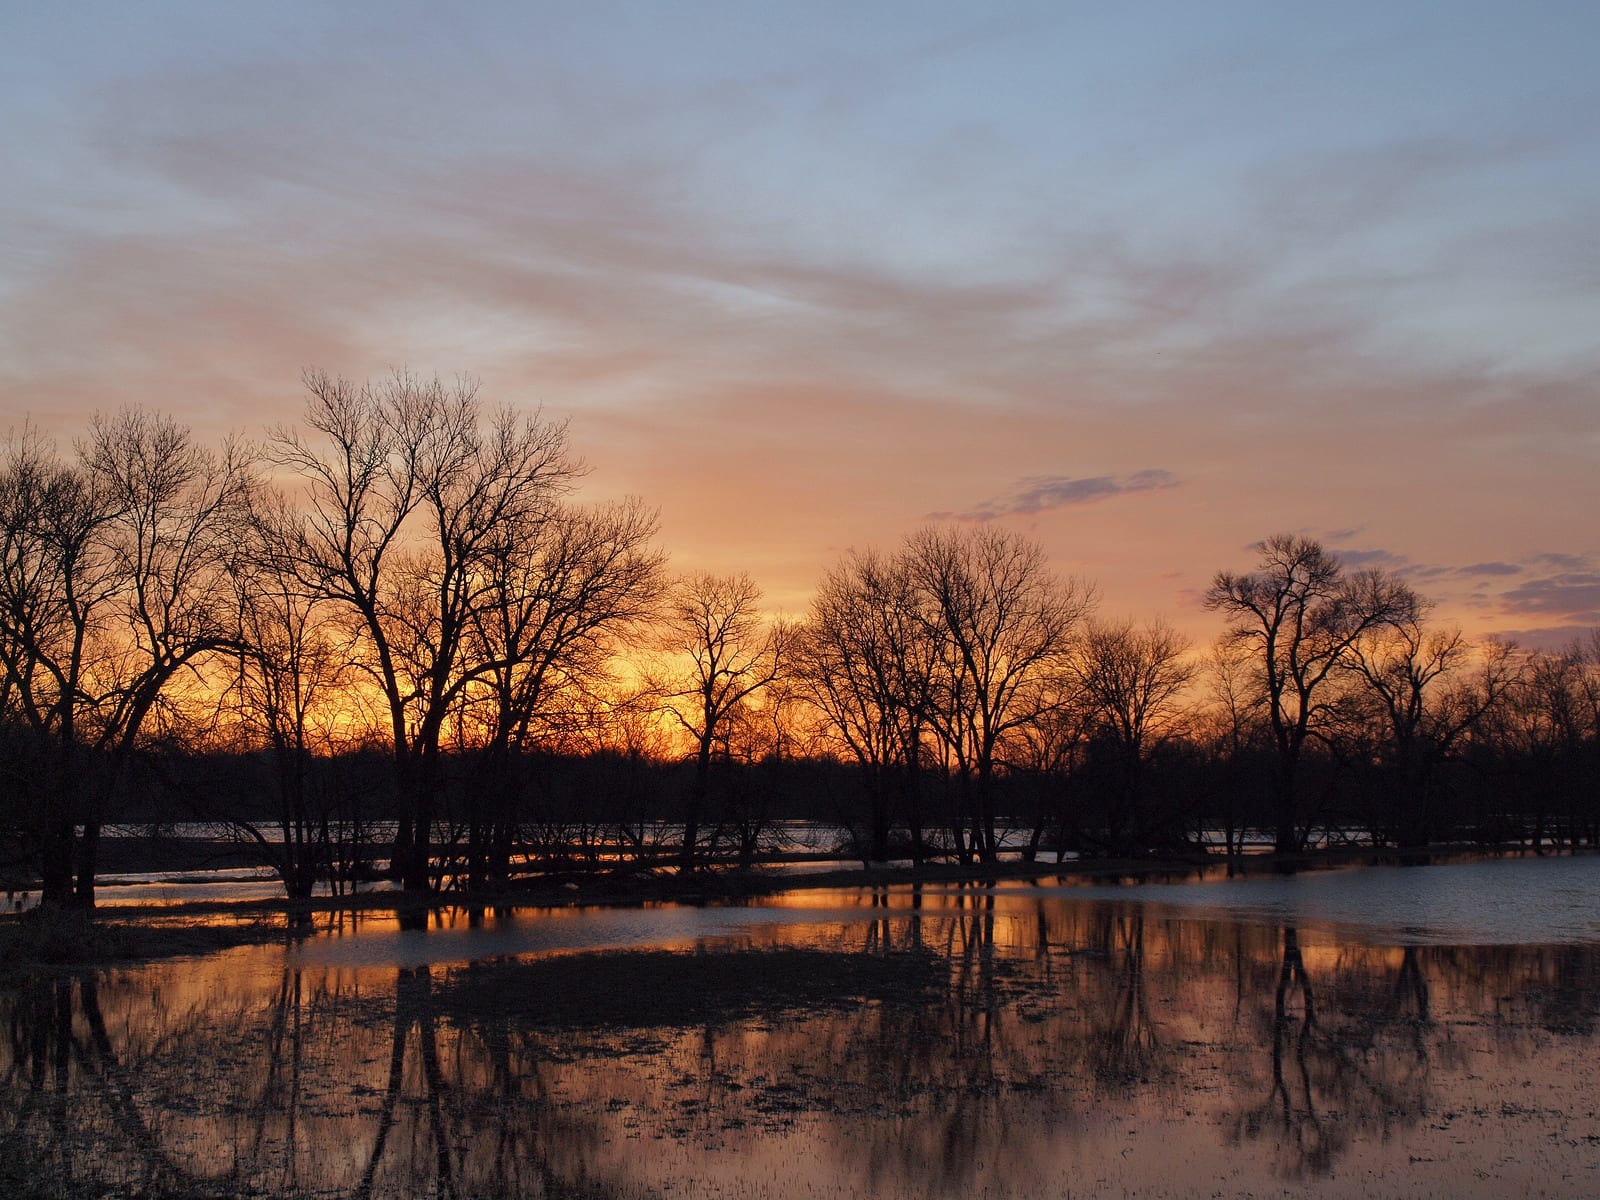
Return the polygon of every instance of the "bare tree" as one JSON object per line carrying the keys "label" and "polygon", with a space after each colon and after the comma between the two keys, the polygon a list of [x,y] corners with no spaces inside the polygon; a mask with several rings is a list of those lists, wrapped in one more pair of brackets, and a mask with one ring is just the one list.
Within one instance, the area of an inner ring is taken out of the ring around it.
{"label": "bare tree", "polygon": [[630,856],[637,862],[655,862],[671,853],[673,832],[666,818],[666,805],[662,803],[660,764],[669,761],[678,748],[677,732],[660,721],[657,700],[648,687],[613,685],[607,696],[602,696],[577,732],[576,748],[584,754],[595,774],[595,791],[604,797],[618,854]]}
{"label": "bare tree", "polygon": [[263,745],[270,759],[274,793],[272,827],[230,811],[225,818],[279,876],[290,899],[310,898],[317,882],[333,874],[334,816],[317,779],[316,758],[337,752],[341,738],[340,726],[351,722],[350,634],[330,618],[332,606],[320,592],[306,590],[296,566],[298,515],[287,509],[281,494],[261,490],[254,506],[250,547],[235,578],[241,627],[230,689],[237,719],[235,748]]}
{"label": "bare tree", "polygon": [[759,609],[762,592],[747,574],[720,576],[698,571],[681,578],[666,604],[662,648],[673,660],[663,677],[654,683],[665,711],[693,740],[695,770],[686,806],[680,869],[687,873],[695,869],[700,829],[708,795],[714,753],[726,725],[738,708],[777,679],[790,654],[791,628],[784,620],[767,622]]}
{"label": "bare tree", "polygon": [[18,807],[25,849],[38,854],[45,904],[65,904],[72,898],[76,832],[88,802],[79,790],[87,775],[86,744],[96,739],[90,681],[95,651],[110,620],[109,608],[124,585],[103,532],[116,512],[82,464],[66,465],[36,432],[26,428],[9,442],[0,481],[0,520],[4,538],[0,568],[0,655],[4,656],[7,709],[17,728],[15,752],[23,760],[11,773],[22,802]]}
{"label": "bare tree", "polygon": [[1506,774],[1504,789],[1519,837],[1530,838],[1536,852],[1547,837],[1559,846],[1563,838],[1573,845],[1584,832],[1592,839],[1600,837],[1600,818],[1595,801],[1592,768],[1600,735],[1596,722],[1600,690],[1586,660],[1584,645],[1575,642],[1560,650],[1528,653],[1504,696],[1504,703],[1493,710],[1485,733]]}
{"label": "bare tree", "polygon": [[109,798],[153,708],[177,675],[237,641],[237,621],[227,580],[236,566],[251,480],[247,453],[232,443],[216,455],[196,445],[189,431],[165,416],[130,409],[94,422],[73,463],[63,462],[43,439],[28,429],[9,443],[0,472],[0,656],[13,706],[41,753],[36,827],[44,902],[93,905],[99,836]]}
{"label": "bare tree", "polygon": [[1053,829],[1058,863],[1064,860],[1066,852],[1098,839],[1098,831],[1087,828],[1079,801],[1081,776],[1097,715],[1071,671],[1063,671],[1045,686],[1052,692],[1034,719],[1014,729],[1003,744],[1005,759],[1009,769],[1024,771],[1030,778],[1031,835],[1022,852],[1027,861],[1035,861],[1047,833]]}
{"label": "bare tree", "polygon": [[1356,641],[1375,628],[1405,619],[1419,608],[1417,597],[1403,582],[1375,570],[1347,575],[1340,560],[1314,540],[1290,534],[1276,534],[1257,544],[1258,569],[1250,574],[1219,571],[1206,595],[1206,607],[1224,613],[1230,622],[1228,637],[1250,648],[1277,753],[1274,793],[1277,850],[1294,853],[1303,847],[1306,835],[1298,808],[1298,774],[1306,741],[1324,731],[1330,712],[1328,701],[1340,669],[1351,660]]}
{"label": "bare tree", "polygon": [[1145,845],[1154,831],[1144,804],[1146,766],[1151,753],[1173,734],[1184,714],[1179,702],[1197,669],[1187,658],[1188,640],[1162,620],[1151,621],[1141,628],[1126,620],[1114,623],[1090,621],[1072,656],[1072,669],[1084,698],[1096,716],[1097,731],[1115,750],[1119,794],[1111,809],[1109,834],[1114,845],[1128,838]]}
{"label": "bare tree", "polygon": [[1419,604],[1370,629],[1352,644],[1349,666],[1363,681],[1379,712],[1384,760],[1395,789],[1393,821],[1400,846],[1425,846],[1437,834],[1436,791],[1439,770],[1464,736],[1480,724],[1492,709],[1501,703],[1518,674],[1511,646],[1493,642],[1475,649],[1457,628],[1427,628],[1425,604]]}
{"label": "bare tree", "polygon": [[516,818],[512,757],[531,748],[541,737],[571,738],[563,718],[593,710],[597,691],[612,683],[610,667],[619,637],[654,615],[663,590],[664,555],[649,544],[656,531],[656,514],[636,501],[590,508],[567,506],[535,515],[489,556],[483,602],[471,615],[470,657],[490,665],[473,689],[483,708],[489,780],[469,812],[469,875],[474,885],[508,875]]}
{"label": "bare tree", "polygon": [[1249,646],[1225,634],[1211,646],[1204,664],[1209,687],[1209,703],[1191,715],[1198,744],[1209,763],[1215,783],[1208,815],[1221,822],[1225,854],[1231,858],[1242,853],[1245,832],[1257,809],[1252,762],[1263,752],[1266,736],[1264,698],[1253,677]]}
{"label": "bare tree", "polygon": [[887,559],[871,551],[851,554],[823,577],[797,643],[794,669],[811,703],[820,711],[828,738],[857,762],[867,794],[866,831],[856,838],[865,862],[882,861],[888,857],[891,826],[898,806],[911,835],[914,856],[921,859],[921,821],[915,788],[929,691],[933,644],[917,610],[918,598],[904,558]]}
{"label": "bare tree", "polygon": [[303,577],[342,609],[361,641],[358,665],[386,700],[400,805],[391,869],[410,890],[430,887],[430,844],[441,795],[440,735],[468,688],[489,677],[502,661],[472,654],[477,615],[495,597],[495,565],[506,561],[517,533],[553,510],[578,477],[579,467],[567,454],[565,425],[503,409],[486,416],[470,380],[448,386],[402,374],[360,387],[320,373],[307,374],[309,436],[283,429],[273,437],[273,457],[301,478],[304,515],[296,554]]}
{"label": "bare tree", "polygon": [[1049,570],[1041,547],[1026,539],[992,525],[965,529],[925,528],[908,538],[904,550],[908,570],[919,595],[918,613],[939,652],[927,717],[955,770],[961,813],[958,853],[993,861],[998,850],[992,785],[998,745],[1009,732],[1034,720],[1055,701],[1048,682],[1064,665],[1073,631],[1093,606],[1093,590],[1075,579],[1058,580]]}

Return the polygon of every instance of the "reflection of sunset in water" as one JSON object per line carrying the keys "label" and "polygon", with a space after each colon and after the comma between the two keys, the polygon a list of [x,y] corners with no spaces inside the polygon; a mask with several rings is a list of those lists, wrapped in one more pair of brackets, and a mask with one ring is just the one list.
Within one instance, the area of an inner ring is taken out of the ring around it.
{"label": "reflection of sunset in water", "polygon": [[[650,1195],[672,1182],[678,1194],[939,1196],[1179,1193],[1209,1179],[1227,1194],[1288,1186],[1313,1194],[1410,1193],[1424,1187],[1491,1196],[1570,1179],[1574,1195],[1594,1167],[1592,1042],[1600,969],[1596,948],[1371,946],[1264,924],[1157,917],[1145,905],[954,887],[810,895],[800,907],[826,919],[762,922],[673,951],[642,944],[629,951],[490,959],[467,965],[314,966],[274,945],[36,983],[5,996],[0,1129],[31,1177],[187,1194],[478,1195]],[[517,930],[532,918],[442,910],[428,932]],[[359,918],[331,936],[354,941],[388,932],[386,919]]]}

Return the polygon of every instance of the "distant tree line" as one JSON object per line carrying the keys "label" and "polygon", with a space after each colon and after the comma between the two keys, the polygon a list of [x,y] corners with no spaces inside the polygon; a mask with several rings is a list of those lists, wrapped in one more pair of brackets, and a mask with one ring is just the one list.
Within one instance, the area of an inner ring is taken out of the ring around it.
{"label": "distant tree line", "polygon": [[583,472],[560,422],[482,405],[475,386],[399,375],[363,386],[312,372],[302,423],[209,451],[171,417],[136,410],[96,419],[67,455],[30,427],[12,434],[0,460],[0,850],[7,879],[38,887],[45,903],[93,905],[103,828],[118,819],[221,821],[279,873],[291,898],[388,874],[409,890],[502,888],[529,874],[644,866],[688,872],[767,856],[782,818],[835,825],[860,860],[993,862],[1001,855],[1237,853],[1264,837],[1283,853],[1342,839],[1403,848],[1456,839],[1566,847],[1600,842],[1600,633],[1553,654],[1464,638],[1395,574],[1350,570],[1313,539],[1279,534],[1259,542],[1253,570],[1218,572],[1205,597],[1226,628],[1204,653],[1164,622],[1102,618],[1089,583],[1054,573],[1038,545],[993,523],[921,528],[893,549],[850,552],[825,574],[802,618],[771,618],[748,575],[668,574],[653,512],[637,501],[587,506],[572,498]]}

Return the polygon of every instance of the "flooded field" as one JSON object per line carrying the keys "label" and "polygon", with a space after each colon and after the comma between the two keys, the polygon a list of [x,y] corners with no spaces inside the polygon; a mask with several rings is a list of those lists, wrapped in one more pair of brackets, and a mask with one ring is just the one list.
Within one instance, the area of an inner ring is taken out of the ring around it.
{"label": "flooded field", "polygon": [[1348,1196],[1600,1195],[1600,860],[1579,858],[1323,872],[1284,878],[1137,885],[951,886],[792,893],[744,906],[437,913],[424,931],[370,915],[292,942],[42,980],[0,995],[0,1193],[71,1196],[593,1197]]}

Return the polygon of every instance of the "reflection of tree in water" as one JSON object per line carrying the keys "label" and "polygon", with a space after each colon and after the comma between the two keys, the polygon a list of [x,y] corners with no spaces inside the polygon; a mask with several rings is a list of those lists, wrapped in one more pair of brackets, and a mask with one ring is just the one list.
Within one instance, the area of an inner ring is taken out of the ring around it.
{"label": "reflection of tree in water", "polygon": [[1088,1063],[1102,1081],[1113,1086],[1134,1084],[1157,1068],[1161,1050],[1160,1036],[1149,1011],[1145,975],[1145,918],[1141,909],[1131,914],[1105,912],[1097,947],[1102,954],[1111,991],[1100,1035],[1089,1040]]}
{"label": "reflection of tree in water", "polygon": [[159,985],[140,988],[120,979],[112,997],[118,1011],[108,1020],[97,976],[50,979],[12,994],[4,1016],[10,1037],[0,1069],[0,1139],[9,1165],[0,1166],[0,1195],[26,1184],[41,1194],[117,1193],[192,1198],[329,1193],[345,1196],[450,1196],[603,1197],[612,1190],[584,1177],[594,1126],[567,1113],[549,1113],[538,1063],[509,1061],[503,1038],[497,1048],[440,1032],[429,967],[400,969],[389,1021],[374,1020],[371,1002],[352,993],[307,988],[299,970],[288,969],[264,1004],[238,1011],[170,1003]]}
{"label": "reflection of tree in water", "polygon": [[1234,1144],[1279,1147],[1275,1169],[1290,1178],[1324,1174],[1359,1140],[1416,1123],[1449,1090],[1434,1075],[1467,1050],[1456,1043],[1452,1013],[1486,1013],[1509,1058],[1527,1058],[1551,1032],[1590,1030],[1599,981],[1593,949],[1331,949],[1303,945],[1298,931],[1154,918],[1136,905],[1021,903],[985,888],[868,896],[862,919],[832,927],[778,928],[697,953],[642,951],[394,970],[381,977],[284,968],[267,979],[217,966],[213,978],[185,983],[212,960],[43,982],[0,996],[0,1143],[9,1159],[62,1191],[205,1195],[320,1193],[345,1197],[646,1195],[655,1164],[775,1163],[791,1137],[824,1145],[844,1184],[869,1194],[965,1196],[1047,1146],[1094,1145],[1106,1116],[1169,1117],[1196,1104],[1196,1083],[1214,1085]]}
{"label": "reflection of tree in water", "polygon": [[[877,1003],[847,1023],[828,1061],[813,1068],[817,1072],[851,1072],[858,1102],[896,1112],[894,1122],[873,1128],[863,1147],[860,1173],[869,1191],[910,1185],[928,1195],[961,1193],[971,1185],[985,1156],[999,1153],[1005,1134],[1002,1108],[1013,1087],[1027,1087],[1044,1070],[1030,1043],[1019,1035],[1002,991],[1009,964],[996,948],[996,897],[991,889],[958,889],[941,918],[936,946],[949,971],[949,989],[920,1004]],[[911,938],[923,945],[920,913],[911,920]],[[866,1071],[852,1070],[853,1064],[873,1064]]]}
{"label": "reflection of tree in water", "polygon": [[[801,951],[768,947],[704,955],[632,954],[588,962],[512,964],[500,985],[526,995],[572,983],[585,993],[628,980],[640,997],[657,997],[659,1005],[610,1006],[603,1027],[560,1013],[554,1026],[528,1013],[514,1042],[520,1056],[539,1057],[561,1045],[568,1059],[557,1077],[563,1088],[600,1094],[625,1125],[698,1144],[750,1150],[766,1138],[835,1123],[850,1126],[858,1178],[904,1189],[908,1178],[923,1179],[922,1194],[958,1193],[1003,1135],[1003,1089],[989,1060],[996,1046],[990,1013],[983,1012],[985,919],[982,902],[950,934],[954,960],[919,945],[915,919],[867,924],[857,945],[846,951]],[[692,1030],[672,1021],[673,1010],[692,1010]],[[475,1002],[460,1013],[478,1029]],[[613,1058],[616,1069],[596,1073],[597,1060]],[[483,994],[487,980],[469,993]]]}
{"label": "reflection of tree in water", "polygon": [[1350,962],[1333,974],[1326,990],[1311,978],[1296,927],[1285,927],[1271,1014],[1265,1017],[1264,1039],[1270,1043],[1271,1080],[1266,1098],[1239,1113],[1233,1127],[1234,1140],[1274,1138],[1283,1157],[1279,1169],[1290,1178],[1325,1176],[1363,1127],[1375,1122],[1384,1134],[1418,1123],[1428,1112],[1429,990],[1416,947],[1405,947],[1391,980],[1362,963]]}
{"label": "reflection of tree in water", "polygon": [[548,1075],[557,1056],[527,1042],[507,1019],[484,1021],[467,1031],[450,1022],[450,1008],[439,992],[433,969],[425,965],[397,970],[386,1080],[355,1198],[413,1195],[425,1180],[427,1194],[443,1197],[491,1197],[603,1198],[617,1189],[594,1176],[590,1166],[601,1138],[594,1120],[582,1110],[557,1104]]}
{"label": "reflection of tree in water", "polygon": [[[1325,1174],[1337,1148],[1317,1111],[1312,1081],[1312,1059],[1315,1055],[1316,1006],[1314,989],[1305,967],[1295,928],[1285,928],[1281,968],[1275,991],[1271,1028],[1272,1081],[1269,1096],[1258,1106],[1240,1116],[1237,1135],[1255,1139],[1272,1132],[1297,1160],[1290,1169],[1291,1175]],[[1289,1007],[1297,995],[1300,1008],[1297,1015]]]}
{"label": "reflection of tree in water", "polygon": [[[424,1080],[423,1098],[428,1130],[433,1139],[435,1188],[445,1197],[456,1195],[451,1138],[447,1131],[441,1102],[445,1088],[441,1072],[431,989],[431,969],[425,966],[399,969],[395,993],[395,1012],[388,1081],[369,1160],[355,1195],[364,1200],[372,1194],[374,1181],[394,1127],[396,1111],[406,1082],[407,1048],[413,1028],[416,1032]],[[427,1177],[427,1173],[417,1173],[412,1163],[412,1178]]]}
{"label": "reflection of tree in water", "polygon": [[[100,1003],[99,977],[88,974],[37,981],[19,990],[8,1012],[9,1052],[0,1081],[6,1103],[0,1141],[4,1151],[0,1182],[10,1188],[40,1189],[43,1180],[59,1181],[66,1191],[92,1180],[93,1191],[107,1183],[154,1195],[179,1190],[192,1197],[233,1195],[234,1189],[191,1171],[169,1147],[174,1122],[161,1108],[151,1106],[141,1094],[139,1077],[118,1055]],[[112,1178],[97,1177],[104,1144],[120,1149],[112,1161]]]}
{"label": "reflection of tree in water", "polygon": [[1514,974],[1519,986],[1505,990],[1495,998],[1494,1011],[1498,1025],[1511,1034],[1530,1024],[1551,1033],[1591,1036],[1596,1029],[1595,992],[1600,989],[1600,963],[1588,946],[1560,946],[1544,948],[1531,958],[1519,947],[1495,947],[1500,971]]}

